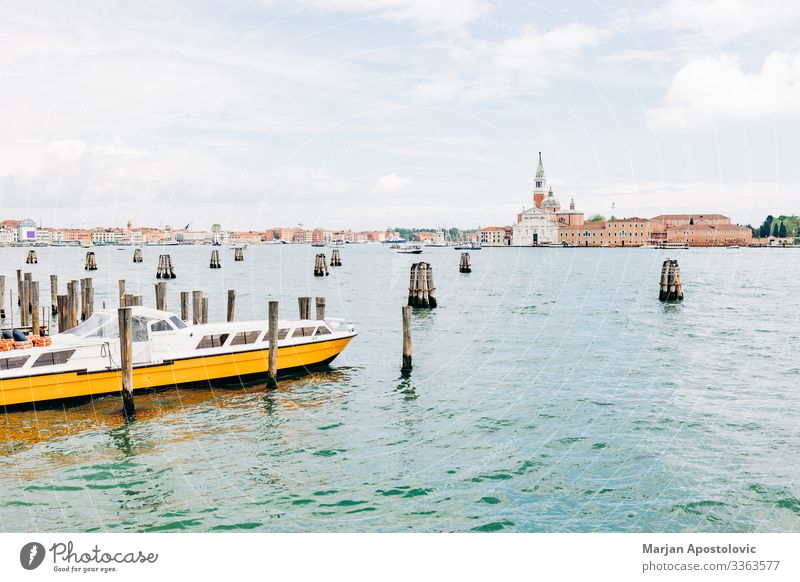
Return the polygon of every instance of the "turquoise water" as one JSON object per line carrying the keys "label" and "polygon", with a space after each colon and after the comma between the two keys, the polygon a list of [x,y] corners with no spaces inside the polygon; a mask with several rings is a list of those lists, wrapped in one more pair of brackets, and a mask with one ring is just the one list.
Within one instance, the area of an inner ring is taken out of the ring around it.
{"label": "turquoise water", "polygon": [[[350,318],[360,334],[328,371],[282,381],[273,393],[256,384],[245,389],[182,390],[137,397],[138,419],[125,425],[115,396],[56,411],[6,413],[0,426],[0,531],[101,531],[800,531],[800,298],[793,283],[800,277],[800,250],[488,249],[472,252],[473,274],[458,274],[458,251],[430,247],[419,257],[397,254],[380,246],[348,246],[342,249],[343,266],[322,280],[312,277],[314,247],[288,246],[248,247],[244,263],[233,263],[231,250],[224,249],[222,270],[208,270],[209,247],[170,249],[179,278],[169,282],[169,306],[177,309],[180,290],[204,289],[208,293],[211,320],[224,318],[226,289],[237,289],[237,319],[265,315],[267,299],[280,298],[283,316],[295,317],[298,295],[326,295],[329,315]],[[133,265],[132,250],[97,249],[96,302],[116,305],[117,279],[123,277],[153,305],[157,249],[145,249],[145,263]],[[414,313],[414,368],[409,378],[400,377],[400,307],[405,303],[410,263],[423,259],[433,264],[440,309]],[[83,277],[83,249],[42,249],[32,270],[46,289],[49,273],[59,273],[62,293],[68,277]],[[661,261],[669,256],[680,260],[687,301],[680,305],[662,305],[657,299]],[[0,249],[0,263],[9,287],[14,287],[14,268],[24,267],[25,249]]]}

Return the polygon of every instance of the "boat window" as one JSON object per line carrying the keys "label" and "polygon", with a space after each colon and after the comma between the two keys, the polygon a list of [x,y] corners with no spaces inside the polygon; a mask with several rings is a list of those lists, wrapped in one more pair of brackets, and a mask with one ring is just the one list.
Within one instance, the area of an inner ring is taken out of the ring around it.
{"label": "boat window", "polygon": [[330,329],[327,326],[323,325],[318,328],[316,334],[314,335],[327,335],[332,333]]}
{"label": "boat window", "polygon": [[86,321],[75,327],[64,332],[82,338],[90,338],[94,337],[103,338],[119,338],[118,319],[117,314],[102,313],[98,312],[89,317]]}
{"label": "boat window", "polygon": [[0,359],[0,370],[5,370],[16,369],[22,367],[26,363],[30,356],[18,356],[16,357],[12,357]]}
{"label": "boat window", "polygon": [[294,330],[292,334],[292,338],[299,337],[312,337],[314,333],[315,327],[299,327]]}
{"label": "boat window", "polygon": [[148,319],[141,317],[132,317],[132,342],[142,342],[148,340],[148,332],[147,327],[148,323]]}
{"label": "boat window", "polygon": [[187,327],[187,326],[182,320],[177,317],[173,315],[169,318],[172,323],[176,329],[183,329]]}
{"label": "boat window", "polygon": [[172,328],[166,320],[159,320],[151,325],[151,331],[154,332],[172,331]]}
{"label": "boat window", "polygon": [[208,348],[221,347],[225,343],[229,336],[229,334],[216,334],[212,335],[205,335],[198,345],[196,349],[203,349]]}
{"label": "boat window", "polygon": [[[288,328],[279,328],[278,332],[278,336],[277,338],[278,340],[282,340],[286,338],[288,334],[289,330]],[[269,333],[267,332],[262,340],[262,341],[267,342],[269,341]]]}
{"label": "boat window", "polygon": [[250,344],[255,343],[262,331],[258,330],[257,331],[239,332],[234,336],[231,342],[231,346],[235,345],[239,345]]}
{"label": "boat window", "polygon": [[62,364],[66,363],[75,352],[75,349],[70,349],[68,350],[64,350],[44,353],[40,355],[34,363],[32,367],[37,367]]}

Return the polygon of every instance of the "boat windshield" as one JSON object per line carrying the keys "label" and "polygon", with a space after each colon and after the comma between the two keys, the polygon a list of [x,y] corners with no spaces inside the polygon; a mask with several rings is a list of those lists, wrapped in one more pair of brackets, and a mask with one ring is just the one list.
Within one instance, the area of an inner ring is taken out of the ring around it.
{"label": "boat windshield", "polygon": [[95,313],[82,323],[76,327],[63,332],[83,338],[119,338],[118,318],[116,314],[113,315],[105,313]]}

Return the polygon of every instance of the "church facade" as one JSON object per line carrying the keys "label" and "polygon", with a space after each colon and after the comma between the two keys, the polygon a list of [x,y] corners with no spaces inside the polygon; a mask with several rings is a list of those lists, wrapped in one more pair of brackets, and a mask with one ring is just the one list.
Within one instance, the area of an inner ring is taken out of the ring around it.
{"label": "church facade", "polygon": [[574,199],[570,204],[569,210],[562,210],[560,202],[553,194],[552,188],[548,186],[542,159],[541,152],[539,152],[539,159],[534,181],[533,200],[533,206],[527,209],[523,207],[512,227],[513,234],[511,242],[512,246],[534,246],[554,244],[559,243],[559,227],[584,225],[584,213],[575,210]]}

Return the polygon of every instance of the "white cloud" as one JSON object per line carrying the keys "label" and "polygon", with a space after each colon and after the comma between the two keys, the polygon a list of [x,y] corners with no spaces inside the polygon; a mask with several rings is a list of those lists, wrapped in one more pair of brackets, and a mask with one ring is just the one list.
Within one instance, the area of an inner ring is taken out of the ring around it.
{"label": "white cloud", "polygon": [[488,1],[481,0],[325,0],[310,0],[313,6],[327,10],[376,14],[387,20],[396,21],[412,21],[427,29],[437,30],[454,31],[463,27],[472,21],[488,12],[492,8]]}
{"label": "white cloud", "polygon": [[734,120],[748,121],[759,119],[774,119],[800,116],[800,52],[793,54],[773,52],[766,59],[761,70],[754,73],[744,71],[736,57],[726,56],[691,61],[677,72],[662,104],[648,112],[647,117],[652,126],[658,128],[680,128],[706,125],[721,121]]}
{"label": "white cloud", "polygon": [[608,32],[598,28],[580,23],[572,23],[544,32],[528,28],[523,34],[500,43],[491,49],[493,62],[499,66],[530,71],[531,75],[545,74],[552,69],[562,66],[579,55],[584,49],[595,46],[608,35]]}
{"label": "white cloud", "polygon": [[377,180],[372,190],[373,193],[379,194],[396,192],[404,189],[414,182],[411,178],[402,177],[393,172],[382,176]]}
{"label": "white cloud", "polygon": [[790,27],[800,21],[800,3],[794,0],[673,0],[665,5],[656,9],[646,17],[646,21],[657,26],[702,33],[718,42],[723,42],[742,35],[752,35],[775,29]]}

